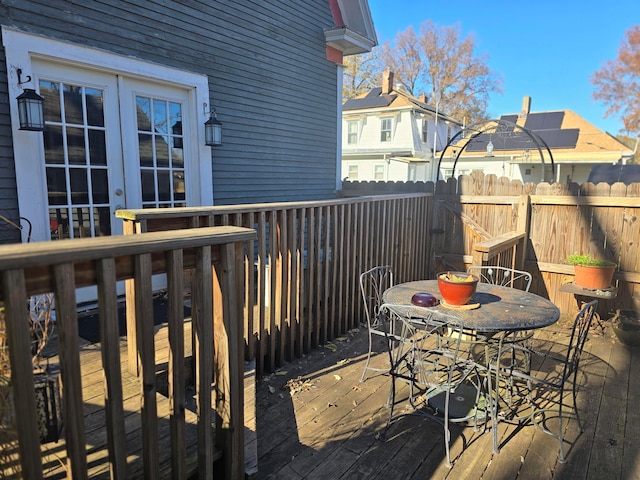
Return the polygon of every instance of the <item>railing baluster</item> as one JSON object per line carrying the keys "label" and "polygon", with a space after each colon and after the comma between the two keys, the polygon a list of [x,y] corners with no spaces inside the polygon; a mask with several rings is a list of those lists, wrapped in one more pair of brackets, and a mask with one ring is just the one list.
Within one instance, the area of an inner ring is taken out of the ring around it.
{"label": "railing baluster", "polygon": [[74,270],[71,262],[53,266],[56,321],[58,336],[58,350],[60,362],[61,378],[64,393],[62,396],[65,437],[67,454],[67,470],[71,478],[78,479],[88,479],[85,432],[84,425],[82,389],[82,385],[78,339],[77,306],[75,292]]}
{"label": "railing baluster", "polygon": [[135,266],[135,299],[137,351],[140,373],[141,401],[141,422],[143,443],[142,447],[145,479],[154,479],[159,478],[159,463],[156,384],[154,336],[153,294],[151,280],[152,267],[150,254],[136,255],[134,262]]}
{"label": "railing baluster", "polygon": [[115,262],[113,258],[97,260],[97,273],[99,313],[99,322],[102,360],[105,386],[105,411],[111,479],[127,478],[126,446],[124,420],[123,403],[122,375],[119,342],[119,329]]}
{"label": "railing baluster", "polygon": [[[214,374],[212,362],[214,355],[224,357],[227,351],[213,352],[213,296],[211,257],[211,247],[201,247],[196,250],[196,264],[194,274],[192,297],[192,318],[195,334],[196,384],[198,427],[198,471],[200,478],[213,478],[213,442],[210,434],[212,397],[211,392],[211,384]],[[220,389],[220,384],[215,386]]]}
{"label": "railing baluster", "polygon": [[185,408],[185,389],[186,381],[184,343],[184,297],[183,254],[182,250],[172,250],[166,253],[167,273],[168,322],[169,346],[169,369],[168,376],[170,411],[171,459],[171,478],[178,480],[186,478]]}
{"label": "railing baluster", "polygon": [[11,383],[14,399],[16,426],[19,440],[18,444],[20,455],[22,474],[24,478],[37,480],[43,478],[42,471],[39,433],[36,414],[36,406],[32,359],[31,354],[31,340],[25,305],[26,294],[24,270],[7,270],[2,273],[2,281],[6,296],[4,300],[5,312],[5,319],[11,366]]}

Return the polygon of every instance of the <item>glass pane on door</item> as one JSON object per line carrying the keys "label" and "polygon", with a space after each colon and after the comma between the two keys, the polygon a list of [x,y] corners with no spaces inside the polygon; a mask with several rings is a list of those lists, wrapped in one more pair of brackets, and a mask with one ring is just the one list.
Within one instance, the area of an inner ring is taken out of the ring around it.
{"label": "glass pane on door", "polygon": [[45,99],[45,120],[44,143],[48,206],[51,235],[51,239],[90,237],[111,234],[111,225],[104,114],[104,90],[61,82],[44,80],[39,81],[40,93]]}
{"label": "glass pane on door", "polygon": [[183,148],[184,135],[182,127],[182,104],[146,96],[136,96],[138,143],[138,153],[140,164],[140,173],[143,208],[181,207],[186,205],[185,182],[185,170]]}

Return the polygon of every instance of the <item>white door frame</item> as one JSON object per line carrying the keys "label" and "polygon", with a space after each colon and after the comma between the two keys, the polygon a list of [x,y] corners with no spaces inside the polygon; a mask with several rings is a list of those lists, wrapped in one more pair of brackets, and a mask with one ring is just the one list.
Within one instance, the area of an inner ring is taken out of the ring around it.
{"label": "white door frame", "polygon": [[[32,221],[32,240],[41,241],[50,239],[49,222],[46,205],[46,181],[43,168],[38,168],[37,175],[25,159],[44,159],[44,147],[41,133],[20,130],[17,109],[17,98],[25,88],[37,89],[37,79],[33,76],[32,59],[36,58],[54,63],[68,64],[109,74],[185,89],[189,91],[189,109],[193,114],[195,128],[188,129],[196,165],[198,182],[190,186],[196,190],[195,197],[186,200],[195,205],[213,205],[212,170],[210,147],[204,145],[204,124],[206,120],[206,106],[209,102],[209,89],[207,76],[163,66],[99,50],[26,33],[2,26],[2,38],[5,51],[8,76],[8,87],[16,176],[20,214]],[[22,69],[23,80],[29,76],[33,77],[30,83],[18,84],[17,69]],[[23,241],[26,241],[26,232],[23,232]]]}

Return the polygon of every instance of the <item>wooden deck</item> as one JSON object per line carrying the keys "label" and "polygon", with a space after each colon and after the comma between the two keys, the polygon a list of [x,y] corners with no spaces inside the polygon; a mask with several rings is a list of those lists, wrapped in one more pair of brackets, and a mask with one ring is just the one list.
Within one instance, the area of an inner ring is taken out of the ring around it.
{"label": "wooden deck", "polygon": [[[445,466],[442,426],[431,420],[410,415],[390,427],[386,442],[380,439],[388,414],[385,404],[389,389],[389,377],[373,372],[365,382],[359,383],[367,341],[365,331],[352,332],[333,344],[336,348],[319,348],[300,360],[287,364],[278,372],[257,381],[258,472],[254,479],[294,480],[305,479],[381,479],[385,480],[436,479],[520,479],[640,479],[640,439],[637,434],[640,412],[636,408],[640,395],[640,369],[630,367],[640,362],[640,348],[625,347],[616,338],[611,327],[605,321],[592,328],[582,359],[582,386],[578,397],[585,430],[580,434],[573,419],[568,423],[567,438],[570,443],[566,465],[557,463],[558,441],[528,425],[520,429],[506,424],[500,424],[501,453],[492,456],[491,429],[478,433],[471,428],[452,428],[452,454],[455,459],[452,469]],[[539,334],[537,341],[550,346],[566,340],[569,332],[566,318]],[[374,362],[381,367],[387,362],[382,342],[378,340]]]}
{"label": "wooden deck", "polygon": [[[85,344],[80,349],[85,424],[87,439],[87,462],[89,466],[89,478],[109,478],[108,454],[106,448],[106,433],[103,427],[105,423],[103,374],[100,344]],[[123,390],[129,478],[143,478],[141,423],[139,412],[140,408],[140,384],[137,378],[128,373],[126,366],[127,350],[126,337],[121,339],[121,351],[123,379],[122,384]],[[158,428],[160,440],[160,451],[168,451],[170,446],[169,423],[169,401],[166,396],[168,351],[167,326],[160,326],[155,328],[157,379]],[[63,436],[58,442],[42,445],[45,478],[66,478],[65,461],[65,445]],[[192,408],[186,411],[187,469],[193,473],[197,467],[196,442],[197,416]],[[161,475],[165,478],[170,478],[170,460],[167,455],[160,467]],[[191,322],[185,322],[185,338],[190,340]],[[185,342],[185,356],[191,355],[191,340]],[[55,365],[58,357],[53,357],[49,359],[50,365]],[[186,359],[187,368],[190,368],[190,359]],[[51,348],[55,349],[55,341]]]}
{"label": "wooden deck", "polygon": [[[389,377],[372,371],[365,382],[360,382],[367,342],[365,329],[356,330],[257,381],[254,405],[253,376],[248,372],[245,404],[247,443],[254,442],[257,430],[257,474],[254,458],[246,458],[250,480],[373,479],[395,480],[426,479],[587,479],[591,480],[640,478],[640,441],[635,430],[640,420],[640,412],[633,408],[640,396],[640,372],[631,366],[640,361],[640,349],[623,346],[616,337],[606,320],[592,329],[583,357],[582,387],[578,396],[585,429],[580,434],[573,419],[567,427],[568,456],[566,465],[557,463],[557,441],[530,426],[522,427],[500,424],[501,453],[492,456],[491,430],[474,432],[472,428],[452,427],[453,468],[445,467],[442,427],[429,419],[409,416],[395,423],[388,432],[386,441],[381,438],[389,411],[385,406],[389,389]],[[90,478],[108,478],[102,404],[102,375],[99,344],[82,346],[84,416],[87,430],[87,454]],[[129,478],[142,478],[139,384],[134,377],[124,377]],[[64,440],[43,446],[47,478],[64,478]],[[563,319],[537,336],[539,344],[552,346],[566,341],[568,336],[567,320]],[[158,420],[162,451],[169,447],[168,400],[158,392],[158,411],[164,417]],[[163,364],[166,360],[166,328],[156,327],[156,359],[158,364],[159,392],[162,392]],[[194,437],[188,433],[195,428],[195,412],[187,410],[188,465],[193,472],[196,464]],[[381,339],[377,338],[373,365],[386,366],[387,356]],[[170,478],[168,464],[161,467],[164,478]],[[126,342],[122,340],[122,358],[126,360]],[[255,444],[250,444],[246,452],[255,452]],[[190,344],[185,343],[185,350],[190,353]],[[255,424],[251,416],[255,406]],[[403,409],[404,401],[396,408]]]}

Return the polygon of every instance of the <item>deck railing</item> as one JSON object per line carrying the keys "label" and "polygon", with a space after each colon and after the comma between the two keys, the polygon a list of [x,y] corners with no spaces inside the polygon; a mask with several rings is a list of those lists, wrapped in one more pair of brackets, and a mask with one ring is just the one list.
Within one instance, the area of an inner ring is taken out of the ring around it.
{"label": "deck railing", "polygon": [[257,232],[257,242],[248,242],[244,260],[245,278],[245,338],[247,359],[256,359],[257,372],[268,372],[359,325],[364,318],[358,284],[359,273],[377,265],[392,265],[397,282],[426,278],[430,261],[429,232],[432,203],[431,194],[397,194],[324,201],[184,208],[125,210],[118,211],[117,216],[124,219],[125,234],[216,225],[233,225],[254,228]]}
{"label": "deck railing", "polygon": [[[192,299],[192,322],[195,341],[198,472],[201,478],[212,478],[216,455],[211,424],[215,424],[215,443],[223,451],[224,478],[244,478],[242,300],[241,296],[245,242],[253,242],[256,231],[235,227],[214,227],[130,236],[105,237],[14,245],[0,247],[1,299],[4,303],[18,444],[23,478],[36,479],[43,477],[31,351],[31,343],[26,306],[30,295],[54,292],[62,392],[67,478],[88,478],[87,449],[83,411],[82,383],[75,292],[77,287],[97,285],[99,295],[100,333],[106,419],[105,425],[112,478],[128,478],[120,355],[116,282],[128,278],[135,287],[133,306],[137,341],[132,345],[138,365],[144,478],[159,478],[160,455],[171,453],[171,478],[188,478],[185,463],[185,397],[183,268],[194,271]],[[151,286],[152,274],[167,273],[169,348],[169,386],[171,445],[170,452],[159,452],[153,308]],[[212,418],[212,378],[216,384],[215,419]]]}

